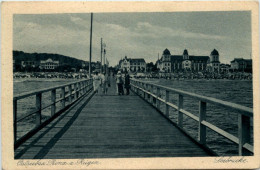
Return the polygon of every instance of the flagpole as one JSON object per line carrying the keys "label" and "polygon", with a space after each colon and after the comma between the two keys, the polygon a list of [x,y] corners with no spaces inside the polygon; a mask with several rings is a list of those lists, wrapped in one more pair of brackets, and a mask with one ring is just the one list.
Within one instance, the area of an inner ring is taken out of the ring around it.
{"label": "flagpole", "polygon": [[90,37],[90,47],[89,62],[89,78],[91,78],[91,64],[92,50],[92,27],[93,17],[93,13],[91,13],[91,22]]}
{"label": "flagpole", "polygon": [[102,37],[101,40],[101,66],[100,70],[102,73],[102,58],[103,48]]}
{"label": "flagpole", "polygon": [[106,60],[105,56],[106,54],[106,50],[104,48],[104,71],[106,74]]}

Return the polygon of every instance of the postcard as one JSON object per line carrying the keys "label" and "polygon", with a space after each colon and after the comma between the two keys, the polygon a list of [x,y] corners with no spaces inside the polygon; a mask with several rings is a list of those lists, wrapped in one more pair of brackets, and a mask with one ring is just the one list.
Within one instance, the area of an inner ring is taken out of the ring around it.
{"label": "postcard", "polygon": [[258,1],[240,1],[162,2],[155,1],[151,2],[2,2],[2,58],[1,62],[2,74],[2,159],[3,169],[244,169],[259,168],[259,78],[259,24]]}

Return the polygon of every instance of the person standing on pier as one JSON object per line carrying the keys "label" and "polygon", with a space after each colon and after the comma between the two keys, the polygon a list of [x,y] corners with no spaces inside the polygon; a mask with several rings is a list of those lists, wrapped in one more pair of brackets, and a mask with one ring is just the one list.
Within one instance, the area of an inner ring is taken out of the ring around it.
{"label": "person standing on pier", "polygon": [[118,71],[116,78],[117,88],[118,95],[122,95],[120,94],[124,95],[123,84],[123,79],[121,73],[121,71]]}
{"label": "person standing on pier", "polygon": [[105,73],[101,74],[101,78],[102,84],[101,83],[103,94],[107,94],[108,88],[108,75],[104,72]]}
{"label": "person standing on pier", "polygon": [[126,72],[125,77],[125,83],[126,95],[129,95],[130,83],[130,77],[128,73],[129,72]]}
{"label": "person standing on pier", "polygon": [[104,94],[105,92],[105,86],[104,88],[105,84],[105,75],[104,74],[106,73],[102,72],[104,73],[100,73],[101,84],[100,82],[100,84],[102,93]]}
{"label": "person standing on pier", "polygon": [[94,93],[95,91],[98,95],[98,91],[100,84],[100,75],[99,77],[98,72],[95,72],[95,75],[93,77],[93,83]]}

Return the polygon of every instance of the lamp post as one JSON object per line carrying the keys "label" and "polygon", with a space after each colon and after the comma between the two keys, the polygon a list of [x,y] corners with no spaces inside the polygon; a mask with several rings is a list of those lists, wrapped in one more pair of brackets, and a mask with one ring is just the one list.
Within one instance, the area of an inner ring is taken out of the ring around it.
{"label": "lamp post", "polygon": [[105,57],[106,53],[106,49],[104,49],[104,71],[106,74],[106,58]]}
{"label": "lamp post", "polygon": [[[102,56],[102,54],[105,50],[106,45],[104,42],[103,44],[101,40],[101,72],[103,72],[103,63],[105,64],[105,59],[103,59],[103,56],[106,57],[104,56],[105,54]],[[103,62],[102,62],[102,61],[103,61]]]}

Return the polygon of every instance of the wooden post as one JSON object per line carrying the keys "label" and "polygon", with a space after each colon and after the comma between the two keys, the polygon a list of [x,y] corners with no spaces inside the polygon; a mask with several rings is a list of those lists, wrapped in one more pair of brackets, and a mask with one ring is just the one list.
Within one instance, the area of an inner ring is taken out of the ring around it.
{"label": "wooden post", "polygon": [[179,110],[183,109],[183,97],[180,93],[178,96],[178,126],[182,128],[183,126],[183,113]]}
{"label": "wooden post", "polygon": [[65,108],[65,87],[63,87],[61,88],[62,100],[62,109]]}
{"label": "wooden post", "polygon": [[[147,84],[143,84],[142,88],[145,90],[147,90]],[[143,95],[144,95],[144,100],[146,100],[148,96],[148,94],[145,94],[145,91]]]}
{"label": "wooden post", "polygon": [[142,87],[142,83],[140,82],[139,81],[139,86],[141,89],[139,91],[139,95],[142,95],[142,89],[141,91]]}
{"label": "wooden post", "polygon": [[16,143],[17,137],[17,100],[13,100],[13,127],[14,139],[14,143]]}
{"label": "wooden post", "polygon": [[91,89],[95,88],[93,86],[93,79],[91,79],[90,82]]}
{"label": "wooden post", "polygon": [[68,86],[69,92],[69,103],[73,102],[72,101],[72,95],[71,97],[72,93],[72,85],[70,85]]}
{"label": "wooden post", "polygon": [[79,92],[79,98],[82,94],[82,91],[81,86],[82,88],[81,83],[82,82],[78,82]]}
{"label": "wooden post", "polygon": [[85,91],[84,93],[87,93],[88,89],[88,81],[85,81],[84,84],[85,89],[84,87]]}
{"label": "wooden post", "polygon": [[[148,88],[148,84],[145,84],[144,89],[148,91],[149,91]],[[145,99],[147,102],[149,94],[147,93],[145,96]]]}
{"label": "wooden post", "polygon": [[78,99],[80,96],[80,83],[78,81],[77,85],[78,93]]}
{"label": "wooden post", "polygon": [[93,81],[92,78],[89,82],[88,86],[88,90],[94,89],[93,88]]}
{"label": "wooden post", "polygon": [[[137,93],[137,91],[136,87],[132,86],[135,93]],[[136,82],[135,81],[131,81],[132,84],[136,86]]]}
{"label": "wooden post", "polygon": [[91,80],[88,80],[86,83],[86,90],[87,92],[92,88],[92,84],[93,85]]}
{"label": "wooden post", "polygon": [[80,88],[79,92],[79,96],[82,96],[82,82],[79,82],[79,90]]}
{"label": "wooden post", "polygon": [[75,97],[75,101],[78,97],[78,93],[77,91],[78,87],[77,89],[77,83],[75,83],[74,86]]}
{"label": "wooden post", "polygon": [[85,82],[84,80],[84,94],[87,93],[87,85],[88,85],[86,80]]}
{"label": "wooden post", "polygon": [[135,88],[137,95],[138,93],[138,87],[137,89],[138,85],[138,82],[135,82],[136,90]]}
{"label": "wooden post", "polygon": [[135,90],[136,94],[138,94],[138,87],[137,89],[138,85],[136,81],[135,83],[135,87],[136,85]]}
{"label": "wooden post", "polygon": [[169,105],[168,107],[167,102],[169,102],[169,92],[170,91],[166,90],[165,101],[165,114],[168,119],[169,117]]}
{"label": "wooden post", "polygon": [[[150,92],[150,88],[151,88],[149,84],[147,84],[146,88],[148,92]],[[151,95],[149,94],[147,94],[147,101],[150,102],[150,99]]]}
{"label": "wooden post", "polygon": [[199,104],[199,128],[198,139],[201,144],[206,144],[206,126],[205,126],[202,124],[200,123],[204,120],[206,120],[206,102],[200,101]]}
{"label": "wooden post", "polygon": [[250,140],[250,117],[248,117],[244,115],[240,114],[239,116],[238,114],[238,129],[239,145],[239,156],[247,155],[243,150],[243,146],[244,144],[249,142]]}
{"label": "wooden post", "polygon": [[51,92],[51,103],[52,101],[51,110],[51,116],[53,116],[55,114],[56,110],[56,102],[55,104],[56,100],[56,89],[53,89]]}
{"label": "wooden post", "polygon": [[84,95],[85,90],[85,86],[84,82],[81,82],[82,88],[82,95]]}
{"label": "wooden post", "polygon": [[139,90],[140,86],[140,82],[138,82],[138,93],[136,94],[140,95],[140,88]]}
{"label": "wooden post", "polygon": [[42,101],[41,103],[42,99],[42,93],[38,93],[37,95],[36,93],[36,108],[37,110],[36,117],[35,121],[36,127],[40,125],[41,123],[41,113]]}
{"label": "wooden post", "polygon": [[[153,85],[150,85],[149,92],[152,93],[153,93]],[[150,103],[153,104],[153,97],[154,96],[150,95]]]}
{"label": "wooden post", "polygon": [[161,88],[157,87],[156,94],[157,97],[156,104],[157,109],[161,110],[160,109],[160,100],[158,99],[160,96],[160,89]]}
{"label": "wooden post", "polygon": [[84,88],[84,95],[87,91],[87,81],[85,81],[83,82]]}

